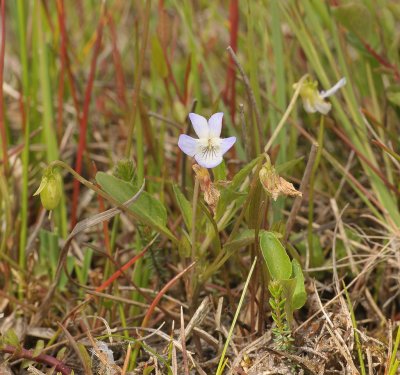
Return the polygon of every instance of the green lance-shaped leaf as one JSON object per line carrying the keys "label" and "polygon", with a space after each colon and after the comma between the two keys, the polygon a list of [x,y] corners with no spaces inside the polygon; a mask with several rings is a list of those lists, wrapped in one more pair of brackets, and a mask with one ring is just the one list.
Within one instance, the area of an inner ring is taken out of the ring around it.
{"label": "green lance-shaped leaf", "polygon": [[367,42],[372,42],[370,40],[373,21],[374,21],[372,15],[366,6],[360,2],[351,1],[349,2],[333,8],[333,14],[337,21],[349,30],[358,36],[362,36]]}
{"label": "green lance-shaped leaf", "polygon": [[293,299],[296,287],[296,280],[294,279],[287,279],[285,280],[279,280],[279,282],[283,289],[283,295],[285,299],[284,306],[284,310],[286,314],[286,318],[290,326],[293,320],[293,314],[294,308],[293,303]]}
{"label": "green lance-shaped leaf", "polygon": [[[178,241],[166,226],[167,218],[167,213],[164,205],[150,194],[144,191],[143,191],[139,198],[128,207],[130,209],[138,220],[143,223],[162,233],[175,242]],[[96,180],[103,190],[120,203],[124,203],[136,193],[138,189],[131,183],[122,180],[114,176],[99,171],[96,175]]]}
{"label": "green lance-shaped leaf", "polygon": [[154,36],[151,42],[152,48],[152,57],[151,61],[154,69],[158,74],[161,78],[166,78],[168,75],[168,69],[163,52],[162,47],[158,38]]}
{"label": "green lance-shaped leaf", "polygon": [[173,189],[175,196],[176,200],[181,211],[183,219],[188,230],[190,230],[192,225],[192,208],[190,203],[186,198],[179,188],[176,184],[173,185]]}
{"label": "green lance-shaped leaf", "polygon": [[265,231],[260,236],[260,245],[263,256],[270,274],[273,279],[278,280],[287,280],[291,277],[292,271],[292,267],[290,259],[285,249],[279,240],[273,232],[269,232]]}
{"label": "green lance-shaped leaf", "polygon": [[307,296],[304,283],[304,276],[300,265],[298,261],[294,259],[292,261],[292,267],[293,275],[292,275],[296,281],[296,284],[295,289],[293,294],[292,305],[293,309],[300,309],[305,303],[307,299]]}

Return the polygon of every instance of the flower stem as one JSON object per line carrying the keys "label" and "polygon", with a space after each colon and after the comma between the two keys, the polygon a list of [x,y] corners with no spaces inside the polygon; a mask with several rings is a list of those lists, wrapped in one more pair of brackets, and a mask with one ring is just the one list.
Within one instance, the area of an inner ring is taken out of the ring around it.
{"label": "flower stem", "polygon": [[295,105],[297,98],[299,95],[302,85],[303,81],[310,75],[306,74],[299,80],[299,81],[295,91],[291,100],[285,112],[266,145],[263,152],[267,153],[271,147],[273,143],[278,136],[281,130],[286,123],[287,120],[289,116]]}
{"label": "flower stem", "polygon": [[195,178],[195,182],[193,195],[192,208],[192,218],[191,239],[191,259],[192,263],[195,259],[196,255],[196,246],[195,242],[196,232],[196,215],[197,207],[199,192],[199,182],[197,178]]}
{"label": "flower stem", "polygon": [[320,161],[323,148],[324,128],[324,116],[321,116],[319,129],[318,136],[318,144],[319,146],[316,155],[310,178],[309,189],[309,203],[307,237],[308,241],[309,255],[309,259],[312,265],[314,265],[315,258],[314,254],[313,239],[313,233],[312,228],[314,216],[314,191],[315,177]]}

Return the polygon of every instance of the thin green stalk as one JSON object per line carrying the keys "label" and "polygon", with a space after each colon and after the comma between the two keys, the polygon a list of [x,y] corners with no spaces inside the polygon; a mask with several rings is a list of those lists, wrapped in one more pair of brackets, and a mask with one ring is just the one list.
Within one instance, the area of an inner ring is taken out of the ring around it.
{"label": "thin green stalk", "polygon": [[264,149],[264,152],[267,154],[272,145],[279,135],[289,116],[295,106],[297,99],[299,95],[302,84],[304,81],[309,75],[305,74],[299,81],[296,89],[288,106],[279,123],[271,136]]}
{"label": "thin green stalk", "polygon": [[309,257],[312,266],[314,261],[313,234],[314,208],[314,197],[315,179],[316,173],[318,169],[322,154],[324,137],[324,116],[322,115],[320,119],[320,122],[318,134],[318,148],[316,156],[314,165],[311,173],[309,187],[308,195],[309,199],[308,216],[307,235],[308,241]]}
{"label": "thin green stalk", "polygon": [[[376,117],[380,123],[382,120],[381,112],[379,107],[377,95],[372,75],[372,71],[371,67],[369,63],[366,64],[367,80],[368,84],[369,92],[371,96],[373,112],[375,117]],[[385,170],[387,175],[388,181],[392,184],[394,184],[393,172],[392,165],[391,161],[389,157],[386,153],[383,153],[383,158],[385,165]],[[383,127],[378,126],[377,131],[381,140],[386,143],[385,130]]]}
{"label": "thin green stalk", "polygon": [[199,194],[199,182],[197,178],[195,178],[195,182],[193,195],[192,208],[192,218],[191,239],[191,250],[192,248],[191,255],[191,261],[194,262],[196,257],[196,219],[197,205]]}
{"label": "thin green stalk", "polygon": [[[21,269],[25,269],[26,258],[27,228],[28,198],[29,200],[28,191],[29,154],[30,141],[29,100],[29,70],[27,53],[26,32],[25,3],[24,0],[17,0],[17,9],[19,44],[20,54],[20,58],[22,69],[22,79],[23,103],[25,112],[24,135],[24,146],[22,156],[22,181],[21,204],[21,227],[19,243],[19,265]],[[23,300],[23,283],[19,283],[19,298]]]}
{"label": "thin green stalk", "polygon": [[125,157],[130,159],[132,144],[133,136],[136,118],[138,106],[142,78],[143,74],[144,62],[146,61],[145,56],[148,38],[151,3],[151,0],[147,0],[146,5],[145,11],[145,15],[143,21],[143,33],[140,54],[137,63],[137,70],[135,76],[135,80],[133,96],[132,114],[128,126],[128,132],[127,141],[125,149]]}
{"label": "thin green stalk", "polygon": [[[136,173],[139,184],[144,180],[144,150],[143,127],[142,129],[143,124],[139,115],[138,123],[136,129],[136,167]],[[149,274],[145,271],[148,267],[146,260],[144,258],[140,258],[137,262],[136,266],[133,271],[132,278],[134,284],[140,288],[146,288],[148,284],[148,280]],[[142,248],[142,240],[139,231],[135,238],[135,246],[138,250]],[[143,301],[143,298],[137,290],[132,293],[132,299],[135,301]],[[139,309],[137,306],[133,306],[130,310],[130,313],[133,317],[139,313]]]}
{"label": "thin green stalk", "polygon": [[[272,30],[271,34],[272,40],[271,38],[274,60],[274,77],[276,81],[276,92],[275,96],[277,105],[279,109],[284,110],[287,104],[286,95],[286,90],[287,86],[285,76],[286,76],[285,69],[285,58],[283,50],[283,46],[282,29],[281,25],[282,21],[279,6],[277,1],[272,1],[270,9],[271,11],[271,24]],[[287,138],[287,132],[282,130],[278,135],[278,141],[280,148],[277,160],[279,164],[286,162]],[[270,124],[273,130],[275,128],[274,124]]]}
{"label": "thin green stalk", "polygon": [[397,330],[397,334],[396,336],[395,343],[392,350],[390,360],[389,370],[389,374],[395,374],[397,369],[399,365],[399,362],[396,357],[400,342],[400,325]]}
{"label": "thin green stalk", "polygon": [[[127,339],[130,337],[129,331],[125,328],[127,328],[127,324],[125,312],[124,308],[125,304],[124,305],[121,301],[118,305],[119,317],[121,321],[121,325],[123,329],[124,328],[123,334],[126,340]],[[119,296],[119,291],[115,294],[118,296]],[[117,290],[118,288],[119,287],[115,288]]]}
{"label": "thin green stalk", "polygon": [[[46,157],[48,163],[58,159],[59,155],[56,135],[53,126],[54,122],[53,109],[53,104],[50,73],[50,69],[48,57],[48,49],[44,27],[44,23],[42,11],[40,2],[35,2],[35,15],[38,34],[39,76],[40,81],[43,111],[43,121],[42,121],[44,137],[44,143],[46,146]],[[61,236],[65,238],[67,234],[67,223],[65,201],[64,193],[63,195],[62,193],[60,205],[56,211],[56,216]]]}
{"label": "thin green stalk", "polygon": [[[148,285],[144,277],[145,269],[147,266],[145,261],[142,256],[137,262],[132,274],[132,280],[134,285],[140,288],[144,288]],[[140,302],[144,300],[140,293],[136,290],[132,291],[131,299],[134,301]],[[137,306],[132,306],[129,312],[129,316],[135,316],[139,314],[140,308]],[[142,241],[139,232],[135,239],[135,245],[136,249],[141,249],[142,245]]]}
{"label": "thin green stalk", "polygon": [[3,221],[3,227],[0,231],[3,235],[0,241],[0,258],[11,261],[11,265],[19,267],[6,253],[6,249],[7,241],[8,237],[11,232],[12,224],[12,207],[6,175],[3,171],[0,171],[0,217]]}
{"label": "thin green stalk", "polygon": [[395,362],[394,362],[392,367],[391,367],[388,375],[396,375],[397,373],[398,367],[399,369],[400,361],[397,359],[395,359]]}
{"label": "thin green stalk", "polygon": [[[249,0],[247,2],[248,11],[247,14],[247,19],[248,31],[246,36],[247,40],[248,53],[247,53],[249,61],[249,69],[250,85],[253,97],[254,97],[254,103],[252,112],[253,118],[252,124],[253,124],[252,134],[255,141],[254,142],[256,153],[260,153],[260,145],[262,144],[258,138],[262,136],[261,127],[261,123],[262,115],[259,110],[262,108],[261,103],[258,79],[258,75],[257,68],[258,60],[257,56],[259,52],[258,47],[257,49],[254,36],[254,16],[253,7],[256,2]],[[261,134],[258,134],[260,130]]]}
{"label": "thin green stalk", "polygon": [[233,334],[233,331],[235,327],[241,308],[242,307],[249,283],[257,261],[257,257],[255,257],[251,268],[244,286],[243,289],[242,294],[231,325],[222,353],[220,359],[217,370],[216,375],[222,375],[225,366],[227,362],[225,359],[226,352]]}
{"label": "thin green stalk", "polygon": [[[274,96],[277,107],[281,110],[284,111],[287,105],[286,94],[287,89],[286,76],[285,56],[284,54],[283,47],[282,26],[281,28],[282,19],[281,12],[277,1],[272,1],[270,4],[271,18],[271,38],[274,63],[274,76],[276,91]],[[276,160],[278,164],[284,164],[287,160],[287,150],[289,149],[288,138],[288,129],[283,128],[276,137],[279,145],[279,151]],[[279,200],[272,205],[273,213],[273,221],[277,222],[282,219],[284,206],[285,206],[285,198]],[[275,123],[271,124],[271,129],[275,130]]]}
{"label": "thin green stalk", "polygon": [[355,339],[360,365],[361,373],[361,375],[366,375],[365,363],[364,362],[363,355],[363,351],[359,335],[357,329],[357,321],[355,316],[354,311],[349,294],[348,293],[346,286],[343,281],[343,284],[344,290],[350,313],[351,319],[353,326],[354,337]]}
{"label": "thin green stalk", "polygon": [[326,160],[343,175],[347,182],[371,211],[375,216],[378,220],[385,221],[382,215],[370,200],[366,196],[360,188],[358,188],[356,184],[349,178],[349,174],[345,167],[334,158],[327,150],[323,150],[323,155]]}
{"label": "thin green stalk", "polygon": [[[198,203],[199,193],[199,180],[195,176],[195,182],[193,194],[192,209],[192,215],[191,236],[190,234],[191,242],[191,262],[194,263],[198,254],[197,255],[196,234],[196,216]],[[196,276],[195,271],[196,273],[196,264],[188,275],[190,282],[187,284],[189,285],[187,293],[191,308],[197,308],[197,300],[199,292],[199,283]]]}

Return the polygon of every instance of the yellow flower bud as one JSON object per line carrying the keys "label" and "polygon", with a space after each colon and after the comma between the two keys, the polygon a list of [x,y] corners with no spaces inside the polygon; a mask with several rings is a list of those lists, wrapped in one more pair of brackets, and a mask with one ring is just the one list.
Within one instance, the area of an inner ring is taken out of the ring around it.
{"label": "yellow flower bud", "polygon": [[48,210],[52,210],[56,208],[60,201],[62,193],[62,179],[60,173],[53,168],[49,167],[44,171],[42,179],[39,187],[33,195],[40,195],[40,197],[43,207]]}

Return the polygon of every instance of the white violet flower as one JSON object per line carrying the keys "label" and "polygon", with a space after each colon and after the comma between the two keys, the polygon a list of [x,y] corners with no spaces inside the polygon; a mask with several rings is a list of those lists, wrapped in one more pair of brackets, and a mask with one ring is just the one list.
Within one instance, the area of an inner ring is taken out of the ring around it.
{"label": "white violet flower", "polygon": [[[311,79],[307,79],[302,85],[300,89],[300,95],[303,101],[303,106],[305,111],[309,113],[313,113],[318,112],[325,115],[331,110],[331,103],[325,100],[328,97],[334,94],[342,87],[346,84],[346,78],[342,77],[333,87],[326,91],[322,91],[318,92],[317,88],[318,82]],[[296,89],[299,83],[295,83],[292,88]]]}
{"label": "white violet flower", "polygon": [[193,128],[199,139],[196,139],[184,134],[181,134],[178,141],[179,148],[186,154],[194,158],[200,166],[207,168],[212,168],[220,164],[223,160],[222,156],[231,148],[236,141],[236,137],[220,138],[221,133],[223,113],[221,112],[212,115],[208,121],[204,117],[194,113],[190,113],[189,115]]}

